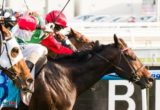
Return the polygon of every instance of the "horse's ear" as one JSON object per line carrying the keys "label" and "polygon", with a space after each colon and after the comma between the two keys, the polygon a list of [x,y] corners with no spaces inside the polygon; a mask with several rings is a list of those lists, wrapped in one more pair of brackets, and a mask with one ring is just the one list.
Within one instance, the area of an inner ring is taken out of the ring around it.
{"label": "horse's ear", "polygon": [[70,32],[70,33],[74,34],[74,31],[71,27]]}
{"label": "horse's ear", "polygon": [[115,47],[123,49],[123,48],[127,47],[127,45],[124,41],[123,39],[117,37],[115,33],[114,36]]}
{"label": "horse's ear", "polygon": [[98,40],[96,40],[95,43],[96,46],[99,46],[100,44]]}
{"label": "horse's ear", "polygon": [[128,47],[124,40],[120,38],[119,41],[120,39],[120,41],[124,47]]}
{"label": "horse's ear", "polygon": [[119,47],[119,39],[118,39],[116,34],[114,34],[114,38],[115,46],[118,47]]}

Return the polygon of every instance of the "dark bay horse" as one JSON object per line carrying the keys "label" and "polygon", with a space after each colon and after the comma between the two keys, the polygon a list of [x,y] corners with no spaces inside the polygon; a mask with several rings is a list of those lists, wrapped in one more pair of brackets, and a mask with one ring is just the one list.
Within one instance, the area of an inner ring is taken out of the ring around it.
{"label": "dark bay horse", "polygon": [[[73,55],[60,58],[53,60],[52,58],[48,58],[49,61],[47,63],[36,78],[35,81],[35,90],[32,96],[28,110],[72,110],[77,97],[89,88],[98,81],[105,75],[115,72],[121,77],[126,79],[137,84],[142,88],[148,88],[152,86],[153,79],[147,69],[143,65],[133,52],[126,44],[122,39],[118,39],[115,35],[113,44],[96,46],[90,50],[88,50],[73,54]],[[18,110],[25,110],[23,105],[20,105]]]}

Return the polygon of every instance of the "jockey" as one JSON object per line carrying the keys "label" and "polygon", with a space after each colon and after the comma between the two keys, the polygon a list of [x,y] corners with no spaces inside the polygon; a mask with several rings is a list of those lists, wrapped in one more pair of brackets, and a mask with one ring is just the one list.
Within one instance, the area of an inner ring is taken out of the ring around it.
{"label": "jockey", "polygon": [[18,43],[19,43],[22,50],[23,55],[26,57],[26,62],[28,66],[30,69],[31,72],[34,66],[41,57],[45,56],[48,52],[46,48],[40,44],[28,43],[31,39],[34,31],[36,28],[37,22],[35,17],[31,16],[21,16],[23,17],[19,17],[18,20],[17,25],[13,27],[12,31],[14,35],[17,39]]}
{"label": "jockey", "polygon": [[[36,19],[37,25],[36,23],[36,27],[30,35],[27,36],[30,36],[29,39],[26,39],[25,42],[30,43],[40,43],[44,46],[48,48],[49,52],[51,52],[57,55],[69,55],[73,53],[74,52],[70,49],[64,46],[53,37],[54,33],[53,35],[53,30],[49,29],[52,28],[49,26],[53,24],[50,24],[52,23],[44,25],[43,19],[35,12],[29,12],[26,14],[30,16],[35,19]],[[24,19],[26,18],[24,17],[23,17]],[[20,38],[19,41],[21,40]],[[19,20],[18,21],[19,23]],[[47,27],[48,26],[50,27]]]}
{"label": "jockey", "polygon": [[35,11],[28,11],[24,13],[26,14],[24,15],[26,15],[29,16],[27,15],[34,17],[36,19],[37,25],[36,23],[36,28],[33,32],[33,34],[30,40],[31,41],[26,41],[29,43],[40,43],[41,39],[42,41],[42,37],[44,34],[43,29],[44,31],[45,24],[44,19]]}
{"label": "jockey", "polygon": [[[55,26],[54,27],[55,38],[57,39],[61,39],[59,40],[61,41],[63,45],[70,47],[73,51],[77,51],[76,50],[75,46],[71,43],[67,36],[68,33],[69,35],[70,29],[71,28],[67,28],[67,20],[65,15],[58,10],[54,10],[50,12],[46,15],[45,19],[46,23],[54,23]],[[63,30],[63,32],[60,31]]]}

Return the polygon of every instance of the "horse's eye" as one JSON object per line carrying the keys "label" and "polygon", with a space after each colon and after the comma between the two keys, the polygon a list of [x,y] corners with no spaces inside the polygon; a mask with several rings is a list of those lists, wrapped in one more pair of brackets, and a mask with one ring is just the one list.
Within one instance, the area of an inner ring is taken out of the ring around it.
{"label": "horse's eye", "polygon": [[17,47],[13,47],[15,48],[12,48],[11,52],[11,56],[12,58],[16,58],[18,56],[19,52],[19,48]]}

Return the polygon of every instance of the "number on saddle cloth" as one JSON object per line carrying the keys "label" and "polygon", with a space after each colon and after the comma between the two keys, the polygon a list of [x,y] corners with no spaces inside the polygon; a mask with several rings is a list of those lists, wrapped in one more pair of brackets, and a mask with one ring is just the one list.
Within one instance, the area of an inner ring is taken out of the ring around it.
{"label": "number on saddle cloth", "polygon": [[17,108],[18,105],[20,101],[20,90],[16,88],[11,80],[0,70],[0,94],[1,92],[0,99],[0,109],[2,109],[4,107],[10,107]]}

